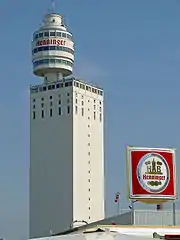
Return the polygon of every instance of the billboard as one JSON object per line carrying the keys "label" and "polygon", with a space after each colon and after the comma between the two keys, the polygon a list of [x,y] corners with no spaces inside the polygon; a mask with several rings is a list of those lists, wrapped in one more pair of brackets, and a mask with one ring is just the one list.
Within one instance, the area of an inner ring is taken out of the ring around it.
{"label": "billboard", "polygon": [[175,153],[175,149],[165,148],[144,148],[127,146],[127,166],[128,188],[128,198],[147,202],[153,202],[155,203],[161,201],[173,200],[177,199],[177,185],[176,168]]}

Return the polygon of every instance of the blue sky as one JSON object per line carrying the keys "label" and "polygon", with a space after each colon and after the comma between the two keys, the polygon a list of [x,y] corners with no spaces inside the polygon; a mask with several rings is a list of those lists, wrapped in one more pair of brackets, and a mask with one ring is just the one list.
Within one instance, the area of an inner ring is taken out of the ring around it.
{"label": "blue sky", "polygon": [[[117,0],[111,1],[107,0],[99,1],[95,0],[87,1],[82,0],[74,1],[56,0],[56,12],[66,15],[66,23],[74,35],[76,50],[76,61],[74,75],[88,81],[96,83],[105,89],[105,99],[106,159],[106,197],[107,215],[112,215],[116,213],[116,207],[113,202],[116,190],[121,192],[121,205],[123,209],[129,207],[126,198],[125,145],[155,147],[175,147],[179,157],[180,141],[180,110],[179,106],[180,98],[180,30],[179,26],[180,20],[180,2],[176,0],[153,0],[149,1],[139,0]],[[0,203],[0,235],[6,239],[18,240],[27,238],[28,226],[28,178],[29,156],[29,102],[28,89],[30,84],[38,83],[41,81],[33,76],[31,62],[31,40],[33,32],[39,27],[43,16],[47,11],[50,5],[50,0],[27,1],[15,0],[0,1],[0,8],[1,36],[0,40],[1,50],[1,69],[0,106],[1,115],[0,146],[0,177],[0,190],[1,194]],[[177,156],[177,169],[180,167],[179,160]]]}

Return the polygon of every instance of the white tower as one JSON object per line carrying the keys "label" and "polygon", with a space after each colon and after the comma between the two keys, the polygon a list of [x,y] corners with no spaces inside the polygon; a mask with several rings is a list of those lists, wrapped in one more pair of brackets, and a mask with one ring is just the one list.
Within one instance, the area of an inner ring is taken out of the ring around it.
{"label": "white tower", "polygon": [[34,33],[32,45],[32,57],[34,74],[44,78],[43,84],[30,87],[30,238],[47,236],[51,233],[56,233],[68,229],[75,222],[93,222],[104,218],[104,156],[103,101],[103,90],[99,88],[86,83],[78,79],[65,77],[71,75],[74,61],[74,51],[72,35],[65,27],[62,16],[52,13],[46,16],[44,23],[40,29]]}

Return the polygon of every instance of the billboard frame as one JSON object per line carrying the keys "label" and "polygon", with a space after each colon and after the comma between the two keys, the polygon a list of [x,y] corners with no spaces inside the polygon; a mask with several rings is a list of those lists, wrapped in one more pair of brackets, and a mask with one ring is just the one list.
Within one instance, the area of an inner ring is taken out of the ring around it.
{"label": "billboard frame", "polygon": [[[127,184],[127,195],[128,199],[132,200],[136,200],[141,201],[149,200],[153,202],[153,199],[156,203],[159,201],[161,202],[170,200],[175,201],[178,197],[177,177],[176,164],[176,149],[174,148],[155,148],[141,147],[127,146],[126,149],[126,164]],[[174,195],[167,195],[143,194],[133,194],[132,173],[131,154],[132,151],[144,151],[155,152],[172,153],[172,160],[173,170],[173,174],[174,180],[173,178]]]}

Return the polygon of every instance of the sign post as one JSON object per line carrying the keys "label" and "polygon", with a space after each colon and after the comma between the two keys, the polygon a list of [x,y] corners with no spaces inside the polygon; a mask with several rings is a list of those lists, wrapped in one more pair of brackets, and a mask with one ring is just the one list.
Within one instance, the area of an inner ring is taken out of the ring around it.
{"label": "sign post", "polygon": [[174,200],[173,202],[173,226],[177,225],[176,224],[176,204]]}
{"label": "sign post", "polygon": [[131,208],[132,220],[132,224],[133,226],[135,222],[134,219],[134,201],[131,201],[131,205],[132,209]]}

